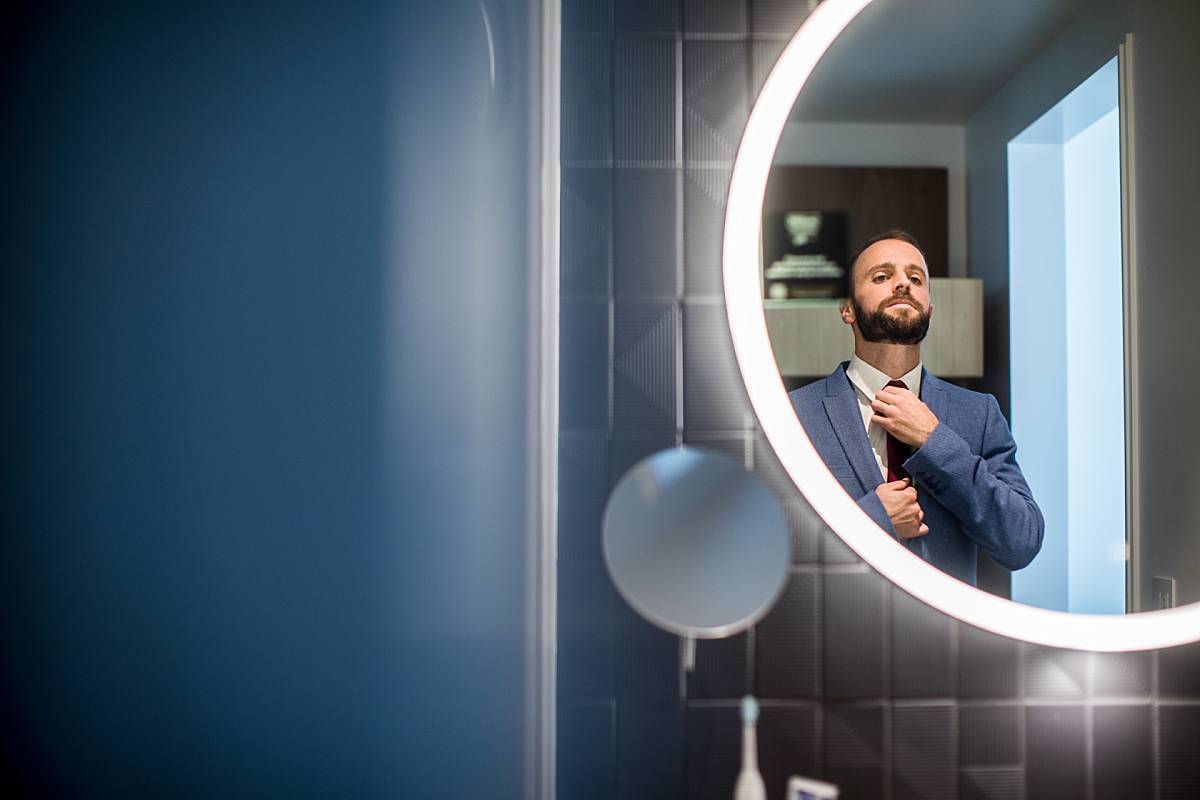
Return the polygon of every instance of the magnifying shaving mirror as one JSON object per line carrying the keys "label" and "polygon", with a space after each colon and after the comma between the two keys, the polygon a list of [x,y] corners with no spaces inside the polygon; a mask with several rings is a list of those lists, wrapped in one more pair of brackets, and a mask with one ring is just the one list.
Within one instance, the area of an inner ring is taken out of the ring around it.
{"label": "magnifying shaving mirror", "polygon": [[693,661],[695,639],[725,638],[752,626],[771,608],[787,581],[791,541],[785,518],[771,491],[750,471],[726,456],[698,447],[681,447],[658,452],[639,462],[620,479],[609,498],[604,514],[602,538],[605,563],[619,593],[636,612],[659,627],[683,637],[688,644],[685,663]]}
{"label": "magnifying shaving mirror", "polygon": [[[1186,298],[1200,296],[1200,277],[1182,266],[1189,223],[1200,211],[1194,184],[1170,176],[1200,173],[1191,136],[1200,120],[1200,99],[1183,78],[1200,73],[1192,42],[1200,26],[1196,4],[1118,0],[992,3],[975,0],[825,0],[787,44],[755,101],[736,159],[728,198],[723,248],[726,307],[739,369],[763,431],[794,483],[833,530],[869,564],[914,596],[965,622],[1011,637],[1053,646],[1112,651],[1159,648],[1200,638],[1200,512],[1184,487],[1200,442],[1195,426],[1181,425],[1200,376],[1194,348],[1180,347],[1181,328],[1194,312]],[[897,513],[903,488],[918,512]]]}

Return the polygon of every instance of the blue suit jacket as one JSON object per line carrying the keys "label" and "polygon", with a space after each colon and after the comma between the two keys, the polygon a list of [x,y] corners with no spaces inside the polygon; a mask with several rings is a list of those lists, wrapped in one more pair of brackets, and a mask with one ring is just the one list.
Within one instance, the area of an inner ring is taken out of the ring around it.
{"label": "blue suit jacket", "polygon": [[[1012,571],[1027,566],[1041,548],[1045,522],[1015,459],[1016,446],[994,397],[946,383],[923,370],[920,396],[940,422],[926,443],[903,463],[918,489],[918,500],[930,533],[904,542],[915,554],[961,580],[975,584],[977,547],[982,547],[1002,566]],[[895,538],[896,532],[874,489],[884,481],[867,438],[856,394],[846,374],[846,361],[829,377],[791,392],[790,401],[812,442],[837,480],[877,524]]]}

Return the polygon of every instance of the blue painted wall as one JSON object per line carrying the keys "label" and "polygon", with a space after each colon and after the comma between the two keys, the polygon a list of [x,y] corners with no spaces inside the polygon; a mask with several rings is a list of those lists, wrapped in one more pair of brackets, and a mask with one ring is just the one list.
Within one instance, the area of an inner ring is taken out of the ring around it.
{"label": "blue painted wall", "polygon": [[[0,22],[3,170],[4,490],[0,791],[6,796],[220,796],[361,797],[472,796],[479,779],[497,796],[516,796],[523,778],[526,405],[528,86],[519,58],[508,61],[503,113],[481,118],[494,104],[479,4],[462,2],[428,11],[378,3],[9,5]],[[526,53],[527,11],[490,4],[501,54]]]}

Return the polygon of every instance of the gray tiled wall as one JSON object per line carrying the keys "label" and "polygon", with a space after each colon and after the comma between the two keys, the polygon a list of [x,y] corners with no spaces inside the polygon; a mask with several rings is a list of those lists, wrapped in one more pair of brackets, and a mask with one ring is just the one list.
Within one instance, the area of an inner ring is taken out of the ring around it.
{"label": "gray tiled wall", "polygon": [[[761,699],[760,758],[771,799],[781,798],[787,775],[806,774],[840,783],[845,798],[1194,797],[1200,789],[1200,646],[1128,655],[1091,654],[1026,645],[972,629],[918,603],[882,580],[826,529],[784,475],[756,428],[733,359],[721,298],[719,248],[729,170],[751,99],[783,45],[814,4],[803,0],[563,1],[563,97],[558,784],[558,798],[729,798],[739,764],[738,697],[751,690]],[[685,442],[719,449],[745,461],[775,490],[793,528],[793,574],[777,606],[755,629],[729,640],[699,643],[695,672],[682,675],[678,640],[640,620],[612,591],[599,548],[601,516],[608,491],[625,470],[651,452]]]}

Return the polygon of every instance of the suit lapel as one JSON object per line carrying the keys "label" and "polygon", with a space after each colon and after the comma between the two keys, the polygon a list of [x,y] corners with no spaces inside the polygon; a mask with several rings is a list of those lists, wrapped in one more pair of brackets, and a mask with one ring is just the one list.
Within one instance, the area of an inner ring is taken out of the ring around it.
{"label": "suit lapel", "polygon": [[845,373],[845,364],[826,381],[827,393],[823,400],[826,413],[850,465],[865,490],[870,490],[882,482],[881,474],[864,427],[857,397]]}
{"label": "suit lapel", "polygon": [[920,398],[940,421],[944,419],[946,414],[946,394],[940,385],[940,381],[923,369],[920,394]]}

